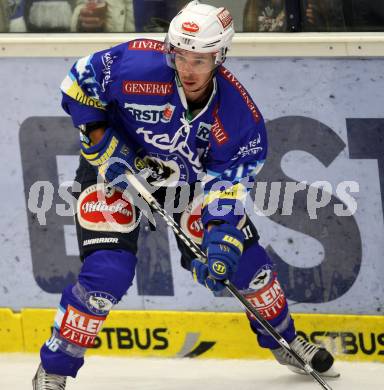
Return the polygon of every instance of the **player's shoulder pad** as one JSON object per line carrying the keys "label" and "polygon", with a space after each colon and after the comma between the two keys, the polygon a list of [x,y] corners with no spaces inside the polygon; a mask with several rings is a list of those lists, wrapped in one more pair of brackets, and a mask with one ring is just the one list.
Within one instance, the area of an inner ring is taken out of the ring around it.
{"label": "player's shoulder pad", "polygon": [[88,55],[77,60],[61,84],[61,91],[68,96],[80,104],[100,109],[103,109],[108,103],[108,90],[113,81],[113,75],[116,71],[121,53],[118,47],[116,47]]}
{"label": "player's shoulder pad", "polygon": [[174,78],[174,70],[167,66],[165,59],[163,42],[150,39],[136,39],[126,43],[124,58],[121,68],[121,77],[125,80],[142,80],[163,81],[167,81]]}
{"label": "player's shoulder pad", "polygon": [[217,71],[217,76],[218,88],[223,93],[220,93],[221,99],[221,107],[225,110],[232,112],[236,109],[237,117],[242,116],[253,118],[254,122],[258,123],[262,120],[262,116],[258,108],[248,92],[235,76],[233,73],[223,66],[220,66]]}

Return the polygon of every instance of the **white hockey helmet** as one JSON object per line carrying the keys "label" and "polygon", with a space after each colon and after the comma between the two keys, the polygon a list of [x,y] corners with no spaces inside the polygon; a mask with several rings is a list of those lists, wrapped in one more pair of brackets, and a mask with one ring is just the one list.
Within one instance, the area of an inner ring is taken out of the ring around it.
{"label": "white hockey helmet", "polygon": [[167,62],[170,67],[175,68],[172,52],[177,48],[198,53],[215,53],[215,68],[224,62],[234,34],[234,28],[232,16],[228,10],[223,7],[217,8],[213,6],[201,3],[197,0],[189,2],[171,21],[165,41],[165,47],[167,55]]}

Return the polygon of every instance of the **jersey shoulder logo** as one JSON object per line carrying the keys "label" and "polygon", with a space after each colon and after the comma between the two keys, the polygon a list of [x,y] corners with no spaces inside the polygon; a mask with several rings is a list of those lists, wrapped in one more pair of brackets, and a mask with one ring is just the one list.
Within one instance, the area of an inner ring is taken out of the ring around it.
{"label": "jersey shoulder logo", "polygon": [[237,79],[229,70],[222,66],[218,69],[221,76],[222,76],[233,85],[236,90],[237,90],[247,106],[251,112],[252,115],[256,122],[259,122],[261,118],[261,115],[258,109],[246,90],[243,86]]}
{"label": "jersey shoulder logo", "polygon": [[130,50],[149,51],[164,52],[164,43],[159,41],[148,39],[137,39],[139,40],[134,40],[129,42],[128,45],[128,49]]}

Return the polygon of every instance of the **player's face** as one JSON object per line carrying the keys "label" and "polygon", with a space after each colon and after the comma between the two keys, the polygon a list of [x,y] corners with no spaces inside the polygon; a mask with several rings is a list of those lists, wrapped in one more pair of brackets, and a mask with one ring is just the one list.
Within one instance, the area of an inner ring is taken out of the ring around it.
{"label": "player's face", "polygon": [[179,49],[175,49],[175,65],[179,75],[179,77],[186,95],[193,93],[193,94],[204,93],[212,76],[212,72],[215,66],[214,61],[214,55],[210,53],[195,53]]}

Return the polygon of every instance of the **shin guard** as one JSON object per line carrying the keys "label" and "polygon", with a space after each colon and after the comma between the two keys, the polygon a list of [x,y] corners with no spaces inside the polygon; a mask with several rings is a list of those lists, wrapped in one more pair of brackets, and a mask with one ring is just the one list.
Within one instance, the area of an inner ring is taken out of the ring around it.
{"label": "shin guard", "polygon": [[46,371],[53,374],[76,377],[77,372],[83,364],[86,349],[93,346],[94,341],[112,307],[121,299],[131,285],[135,274],[135,268],[137,260],[135,256],[129,252],[120,250],[106,250],[102,251],[96,251],[86,257],[76,284],[67,286],[63,292],[58,310],[55,319],[54,328],[51,339],[46,342],[40,353],[43,366]]}
{"label": "shin guard", "polygon": [[[293,321],[290,315],[287,302],[283,291],[273,269],[273,265],[264,248],[255,243],[244,252],[240,261],[238,270],[232,281],[245,297],[272,326],[289,342],[293,340],[296,334]],[[251,328],[257,335],[258,341],[261,347],[273,349],[278,348],[279,344],[260,326],[253,316],[247,313]]]}

